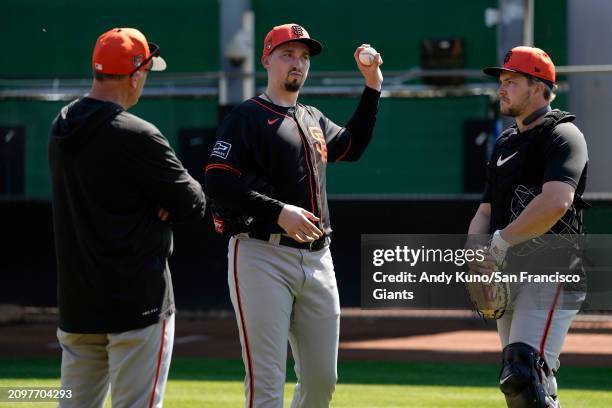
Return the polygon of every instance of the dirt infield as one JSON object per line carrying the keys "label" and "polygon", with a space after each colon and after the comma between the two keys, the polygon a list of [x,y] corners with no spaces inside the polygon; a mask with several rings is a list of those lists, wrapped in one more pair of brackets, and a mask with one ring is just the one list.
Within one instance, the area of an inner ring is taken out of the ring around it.
{"label": "dirt infield", "polygon": [[[343,310],[339,358],[347,360],[357,359],[430,362],[435,361],[497,363],[500,357],[500,344],[493,323],[475,317],[469,312],[432,313],[428,315],[422,312],[398,311],[363,311],[356,309]],[[233,313],[226,312],[213,315],[209,313],[201,316],[184,313],[177,314],[174,355],[184,357],[225,358],[240,358],[240,348]],[[563,365],[586,366],[612,366],[612,322],[608,319],[589,319],[581,316],[572,326],[563,351],[562,360]],[[19,357],[60,356],[60,350],[55,337],[56,324],[52,317],[45,322],[31,323],[6,323],[0,326],[0,357]]]}

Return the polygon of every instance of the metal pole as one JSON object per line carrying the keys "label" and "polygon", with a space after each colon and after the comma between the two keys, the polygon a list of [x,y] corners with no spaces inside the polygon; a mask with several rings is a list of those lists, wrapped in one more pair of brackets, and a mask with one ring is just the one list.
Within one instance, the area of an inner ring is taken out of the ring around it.
{"label": "metal pole", "polygon": [[612,76],[604,73],[609,66],[602,65],[586,66],[582,64],[609,64],[612,60],[612,48],[608,45],[612,34],[612,26],[610,18],[612,14],[612,2],[597,0],[567,0],[568,32],[568,71],[572,73],[568,78],[571,91],[567,98],[569,110],[578,117],[575,122],[585,136],[588,144],[589,172],[587,187],[590,192],[612,192],[610,151],[612,153],[612,138],[609,137],[610,131],[609,117],[612,110]]}
{"label": "metal pole", "polygon": [[524,0],[524,11],[523,34],[523,45],[528,46],[534,46],[534,0]]}
{"label": "metal pole", "polygon": [[219,102],[221,109],[234,105],[253,95],[254,91],[254,85],[251,80],[240,76],[234,76],[230,74],[241,73],[253,73],[253,41],[254,15],[251,9],[251,0],[219,0],[220,10],[220,56],[222,73],[227,75],[221,75],[221,80],[226,82],[220,84]]}
{"label": "metal pole", "polygon": [[500,22],[498,29],[498,63],[502,64],[504,60],[506,53],[513,48],[524,44],[524,25],[524,19],[526,14],[525,6],[525,2],[530,0],[499,0]]}
{"label": "metal pole", "polygon": [[[525,7],[530,0],[499,0],[500,22],[498,28],[498,64],[503,64],[506,55],[508,51],[517,46],[523,45],[525,40],[526,27],[525,20],[527,14]],[[514,124],[514,119],[502,115],[501,120],[502,121],[501,128],[504,129]]]}
{"label": "metal pole", "polygon": [[[246,99],[255,95],[255,52],[253,51],[259,48],[256,46],[251,46],[249,56],[245,61],[243,65],[243,72],[250,74],[253,74],[243,79],[242,99]],[[243,13],[242,20],[243,30],[250,38],[250,45],[257,44],[254,38],[255,24],[255,11],[249,10]]]}

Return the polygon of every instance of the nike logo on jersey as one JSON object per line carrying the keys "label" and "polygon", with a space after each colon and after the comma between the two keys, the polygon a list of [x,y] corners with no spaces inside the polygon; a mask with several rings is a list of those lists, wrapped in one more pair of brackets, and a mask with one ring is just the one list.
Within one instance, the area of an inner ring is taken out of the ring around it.
{"label": "nike logo on jersey", "polygon": [[267,122],[269,125],[272,125],[277,122],[280,118],[276,118],[274,119],[268,119]]}
{"label": "nike logo on jersey", "polygon": [[506,163],[508,161],[518,153],[518,151],[509,156],[504,159],[500,156],[497,161],[497,166],[499,167]]}
{"label": "nike logo on jersey", "polygon": [[512,374],[511,374],[507,376],[502,379],[500,379],[500,384],[504,384],[511,376],[512,378]]}

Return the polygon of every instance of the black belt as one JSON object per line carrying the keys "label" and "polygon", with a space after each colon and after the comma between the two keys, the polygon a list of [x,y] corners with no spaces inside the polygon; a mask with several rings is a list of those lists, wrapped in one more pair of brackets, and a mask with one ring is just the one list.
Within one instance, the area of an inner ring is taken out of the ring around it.
{"label": "black belt", "polygon": [[[330,236],[326,235],[314,241],[310,242],[306,242],[302,243],[297,241],[292,238],[285,235],[280,235],[279,245],[281,245],[299,249],[307,249],[311,251],[318,251],[328,246],[331,240]],[[270,242],[270,234],[262,234],[255,232],[249,233],[249,237],[258,239]]]}

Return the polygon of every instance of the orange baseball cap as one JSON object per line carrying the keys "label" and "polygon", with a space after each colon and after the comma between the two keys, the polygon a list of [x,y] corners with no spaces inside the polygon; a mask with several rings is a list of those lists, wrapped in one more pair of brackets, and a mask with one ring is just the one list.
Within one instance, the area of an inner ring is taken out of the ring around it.
{"label": "orange baseball cap", "polygon": [[514,48],[506,54],[504,61],[503,67],[489,67],[484,69],[483,72],[488,75],[499,77],[502,71],[516,72],[532,76],[541,80],[552,88],[555,82],[555,66],[547,53],[538,48],[524,46],[520,46]]}
{"label": "orange baseball cap", "polygon": [[146,38],[139,30],[132,28],[115,28],[104,33],[98,38],[94,49],[92,61],[92,67],[95,72],[113,75],[131,75],[140,69],[144,68],[154,71],[162,71],[166,69],[166,63],[159,53],[159,48],[156,44],[147,42]]}
{"label": "orange baseball cap", "polygon": [[300,25],[293,23],[289,23],[274,27],[267,35],[264,42],[263,56],[267,56],[271,54],[274,49],[280,45],[285,43],[294,41],[301,42],[308,46],[311,56],[321,53],[323,48],[321,43],[311,38],[306,30]]}

